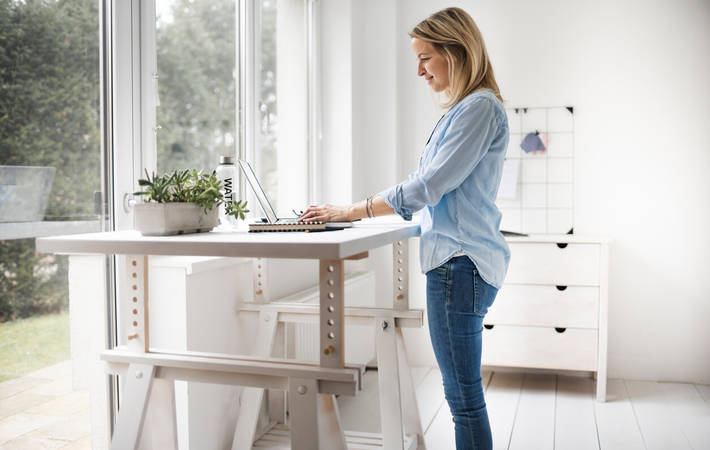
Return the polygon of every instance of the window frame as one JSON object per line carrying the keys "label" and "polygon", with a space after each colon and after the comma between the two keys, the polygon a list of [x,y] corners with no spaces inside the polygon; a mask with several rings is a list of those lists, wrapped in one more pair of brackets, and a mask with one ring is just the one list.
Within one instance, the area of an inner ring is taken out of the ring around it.
{"label": "window frame", "polygon": [[[239,85],[237,92],[239,145],[237,151],[237,157],[252,162],[256,160],[257,142],[256,137],[259,133],[259,110],[257,93],[260,92],[258,58],[260,51],[260,33],[258,17],[260,17],[260,0],[237,0],[239,4],[237,14],[239,37],[237,41]],[[307,126],[306,135],[307,173],[308,184],[306,188],[308,204],[320,202],[322,197],[321,143],[322,139],[322,123],[321,118],[322,104],[320,42],[320,0],[303,0],[306,11],[306,21],[305,25],[307,53],[307,100],[306,104]],[[244,177],[240,177],[239,194],[241,198],[249,197],[252,203],[256,199],[248,189]]]}

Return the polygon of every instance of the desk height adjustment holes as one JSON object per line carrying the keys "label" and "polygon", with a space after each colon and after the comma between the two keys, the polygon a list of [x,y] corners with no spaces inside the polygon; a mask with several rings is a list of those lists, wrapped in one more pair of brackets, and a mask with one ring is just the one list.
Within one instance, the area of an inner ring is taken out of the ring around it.
{"label": "desk height adjustment holes", "polygon": [[327,293],[329,294],[327,295],[329,299],[334,299],[335,296],[333,292],[329,292],[331,293]]}
{"label": "desk height adjustment holes", "polygon": [[399,276],[398,278],[398,282],[399,280],[401,282],[403,279],[403,277]]}
{"label": "desk height adjustment holes", "polygon": [[335,322],[334,321],[333,319],[328,319],[327,323],[329,326],[333,326]]}
{"label": "desk height adjustment holes", "polygon": [[327,269],[329,273],[330,272],[334,272],[335,268],[333,265],[329,265]]}
{"label": "desk height adjustment holes", "polygon": [[133,266],[137,266],[137,262],[134,260],[133,259],[131,263],[132,265]]}
{"label": "desk height adjustment holes", "polygon": [[136,315],[138,314],[138,310],[137,309],[133,309],[132,312],[135,316]]}
{"label": "desk height adjustment holes", "polygon": [[333,286],[334,284],[334,280],[330,279],[327,282],[327,283],[329,286]]}
{"label": "desk height adjustment holes", "polygon": [[132,277],[135,278],[137,278],[137,274],[134,272],[133,274],[132,272]]}
{"label": "desk height adjustment holes", "polygon": [[404,289],[402,285],[399,285],[398,288],[399,291],[402,291]]}
{"label": "desk height adjustment holes", "polygon": [[132,288],[133,290],[137,290],[137,285],[133,285]]}
{"label": "desk height adjustment holes", "polygon": [[327,335],[329,339],[335,339],[335,334],[333,332],[329,332]]}
{"label": "desk height adjustment holes", "polygon": [[332,306],[328,306],[328,308],[327,308],[329,312],[333,313],[335,310],[336,309]]}
{"label": "desk height adjustment holes", "polygon": [[133,297],[132,300],[134,303],[137,303],[138,300],[137,297]]}
{"label": "desk height adjustment holes", "polygon": [[137,327],[138,325],[137,321],[134,321],[133,324],[134,327]]}

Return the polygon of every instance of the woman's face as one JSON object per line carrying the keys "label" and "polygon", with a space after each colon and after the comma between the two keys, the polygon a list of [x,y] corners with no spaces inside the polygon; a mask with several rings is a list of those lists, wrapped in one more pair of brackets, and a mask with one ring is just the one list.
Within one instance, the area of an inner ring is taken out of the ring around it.
{"label": "woman's face", "polygon": [[417,74],[425,78],[433,91],[438,92],[443,91],[449,87],[448,62],[444,55],[438,52],[431,43],[416,38],[412,38],[412,47],[418,62]]}

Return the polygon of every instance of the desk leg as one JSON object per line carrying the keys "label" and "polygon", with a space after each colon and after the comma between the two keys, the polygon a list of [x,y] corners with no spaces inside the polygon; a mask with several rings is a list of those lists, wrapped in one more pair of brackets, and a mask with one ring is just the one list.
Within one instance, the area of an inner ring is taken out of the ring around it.
{"label": "desk leg", "polygon": [[408,275],[408,266],[409,262],[408,257],[409,240],[401,240],[393,243],[393,308],[397,311],[409,310],[408,286],[409,284]]}
{"label": "desk leg", "polygon": [[400,383],[404,432],[405,435],[416,436],[417,442],[417,450],[426,450],[423,431],[412,377],[410,367],[408,362],[406,349],[401,328],[396,328],[396,335]]}
{"label": "desk leg", "polygon": [[172,380],[154,379],[152,385],[148,401],[139,448],[149,450],[149,449],[174,450],[178,450],[175,392],[175,382]]}
{"label": "desk leg", "polygon": [[119,411],[111,446],[115,449],[136,449],[141,435],[148,401],[151,391],[155,369],[154,365],[130,364],[126,374],[125,391],[123,395],[121,407]]}
{"label": "desk leg", "polygon": [[[244,387],[241,396],[240,409],[232,445],[232,450],[251,450],[255,439],[265,392],[264,388]],[[254,353],[257,356],[269,357],[271,355],[278,327],[278,312],[274,311],[261,311],[259,315],[259,321],[256,347]]]}
{"label": "desk leg", "polygon": [[126,292],[120,300],[123,308],[128,311],[127,338],[127,348],[138,353],[145,353],[149,351],[148,298],[149,287],[148,276],[148,256],[144,255],[127,255],[125,259]]}
{"label": "desk leg", "polygon": [[377,352],[380,411],[384,448],[390,450],[402,450],[404,445],[403,436],[402,405],[398,354],[397,349],[397,335],[395,329],[394,316],[380,318],[376,320],[376,342]]}
{"label": "desk leg", "polygon": [[329,368],[344,368],[344,260],[320,260],[320,275],[319,279],[320,293],[320,365]]}
{"label": "desk leg", "polygon": [[[159,448],[164,449],[177,448],[177,428],[176,423],[174,381],[154,380],[155,367],[150,365],[130,365],[127,373],[120,408],[112,441],[112,448]],[[127,336],[127,348],[138,354],[147,353],[149,349],[149,276],[147,255],[126,255],[125,260],[125,292],[120,300],[122,309],[128,312]]]}
{"label": "desk leg", "polygon": [[291,450],[346,450],[344,434],[340,422],[339,414],[334,395],[318,393],[317,380],[292,378],[289,381],[289,390],[291,445]]}

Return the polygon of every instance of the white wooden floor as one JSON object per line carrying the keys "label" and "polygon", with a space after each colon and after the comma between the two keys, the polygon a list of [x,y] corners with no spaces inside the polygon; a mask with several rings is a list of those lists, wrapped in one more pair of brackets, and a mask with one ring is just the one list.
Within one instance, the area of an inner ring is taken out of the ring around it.
{"label": "white wooden floor", "polygon": [[[606,403],[597,403],[594,398],[594,379],[574,376],[534,373],[484,372],[483,377],[487,405],[495,449],[661,449],[665,450],[686,449],[710,449],[710,386],[678,383],[664,383],[613,379],[608,381],[608,399]],[[428,450],[455,450],[453,422],[444,397],[439,368],[418,367],[413,369],[414,382],[417,387],[417,398]],[[365,374],[363,391],[355,397],[339,397],[338,402],[344,427],[348,430],[379,432],[379,409],[376,371],[369,371]]]}

